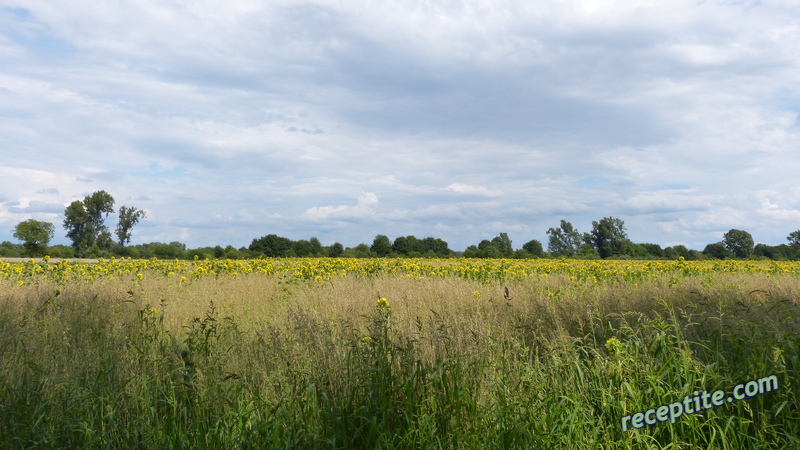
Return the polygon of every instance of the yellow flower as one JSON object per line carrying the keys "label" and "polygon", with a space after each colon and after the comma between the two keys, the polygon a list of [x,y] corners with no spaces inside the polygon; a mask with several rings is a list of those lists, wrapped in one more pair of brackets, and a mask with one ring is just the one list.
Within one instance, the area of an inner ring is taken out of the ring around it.
{"label": "yellow flower", "polygon": [[474,296],[472,297],[476,297],[476,298],[481,296],[481,292],[476,290],[477,291],[474,291],[472,295]]}
{"label": "yellow flower", "polygon": [[364,336],[362,339],[363,342],[369,342],[373,339],[369,336]]}
{"label": "yellow flower", "polygon": [[619,349],[620,343],[615,337],[610,337],[607,341],[605,346],[609,352],[613,352]]}
{"label": "yellow flower", "polygon": [[184,283],[188,280],[186,278],[185,276],[181,276],[181,282]]}
{"label": "yellow flower", "polygon": [[387,308],[387,310],[390,306],[389,305],[388,299],[385,298],[385,297],[381,297],[377,300],[376,304],[378,308]]}
{"label": "yellow flower", "polygon": [[137,272],[137,276],[138,280],[142,280],[143,279],[143,275],[140,271],[138,274]]}

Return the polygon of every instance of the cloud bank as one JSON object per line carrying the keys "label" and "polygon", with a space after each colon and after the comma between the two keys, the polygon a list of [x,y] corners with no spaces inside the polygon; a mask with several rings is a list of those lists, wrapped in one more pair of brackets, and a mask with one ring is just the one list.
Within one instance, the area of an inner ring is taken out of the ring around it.
{"label": "cloud bank", "polygon": [[10,240],[14,225],[31,217],[56,223],[56,242],[68,243],[60,228],[66,204],[103,188],[123,204],[148,210],[148,217],[134,229],[133,242],[181,240],[191,246],[246,244],[271,232],[298,240],[316,236],[325,244],[370,242],[376,234],[442,237],[456,250],[507,231],[518,247],[531,238],[546,242],[546,230],[565,218],[586,232],[593,221],[609,215],[623,219],[633,241],[701,248],[732,227],[750,230],[757,242],[779,244],[800,225],[798,112],[800,108],[800,31],[798,3],[785,1],[669,2],[578,1],[574,2],[470,1],[352,1],[117,2],[113,7],[80,0],[63,5],[41,0],[0,0],[0,240]]}

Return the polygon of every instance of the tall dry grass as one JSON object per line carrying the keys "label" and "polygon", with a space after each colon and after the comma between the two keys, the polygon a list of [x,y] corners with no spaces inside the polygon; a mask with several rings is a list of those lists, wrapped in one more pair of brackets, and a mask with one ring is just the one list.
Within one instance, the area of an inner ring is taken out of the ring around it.
{"label": "tall dry grass", "polygon": [[[231,448],[797,448],[800,444],[800,278],[751,274],[717,274],[710,276],[667,277],[612,284],[574,281],[560,274],[504,284],[488,284],[451,278],[416,278],[384,275],[338,277],[322,283],[275,276],[206,277],[183,284],[167,278],[149,277],[54,284],[41,280],[19,286],[5,281],[0,290],[0,447]],[[773,374],[781,381],[777,391],[625,433],[620,426],[621,417],[684,399],[698,389],[710,392]],[[605,342],[614,336],[620,345],[609,351]],[[375,304],[380,297],[388,298],[389,308]]]}

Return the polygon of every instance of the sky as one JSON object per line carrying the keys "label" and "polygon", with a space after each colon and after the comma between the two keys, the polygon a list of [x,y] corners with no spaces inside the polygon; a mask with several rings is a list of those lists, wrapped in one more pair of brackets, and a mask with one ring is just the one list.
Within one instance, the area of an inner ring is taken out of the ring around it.
{"label": "sky", "polygon": [[[13,227],[30,218],[55,224],[54,244],[70,244],[62,224],[67,204],[103,189],[121,205],[145,209],[147,216],[133,230],[132,243],[181,241],[191,248],[219,245],[248,246],[253,239],[273,233],[296,240],[317,237],[323,245],[371,243],[376,235],[443,238],[456,251],[506,232],[517,249],[533,238],[547,246],[547,230],[567,219],[581,232],[591,231],[592,222],[608,216],[623,219],[630,240],[667,246],[681,244],[700,250],[734,228],[749,231],[757,243],[782,244],[790,232],[800,229],[800,1],[636,1],[588,0],[385,1],[119,0],[114,2],[31,0],[0,0],[0,241],[13,241]],[[111,214],[106,224],[115,229],[117,217]]]}

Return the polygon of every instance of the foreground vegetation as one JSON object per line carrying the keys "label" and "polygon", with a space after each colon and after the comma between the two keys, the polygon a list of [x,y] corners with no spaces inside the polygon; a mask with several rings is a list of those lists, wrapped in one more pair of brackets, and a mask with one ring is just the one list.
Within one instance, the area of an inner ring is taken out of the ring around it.
{"label": "foreground vegetation", "polygon": [[[794,262],[716,261],[417,260],[314,258],[234,261],[162,261],[116,260],[93,263],[0,262],[0,447],[262,448],[799,448],[800,439],[800,264]],[[681,400],[697,391],[731,391],[735,385],[774,374],[779,380],[778,390],[623,433],[621,418]]]}

